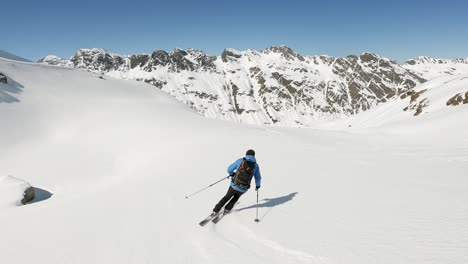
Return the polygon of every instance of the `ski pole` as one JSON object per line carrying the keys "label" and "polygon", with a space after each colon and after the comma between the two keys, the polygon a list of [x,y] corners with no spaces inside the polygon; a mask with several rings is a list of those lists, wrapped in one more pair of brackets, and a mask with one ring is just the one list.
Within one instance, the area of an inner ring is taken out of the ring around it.
{"label": "ski pole", "polygon": [[259,191],[257,188],[256,192],[257,190],[257,200],[256,213],[256,217],[255,222],[259,222],[260,220],[258,218],[258,209],[259,195]]}
{"label": "ski pole", "polygon": [[198,191],[187,196],[186,195],[186,199],[187,199],[192,196],[193,196],[207,189],[220,182],[231,177],[230,175],[226,177],[224,177],[221,179],[217,181],[202,189]]}

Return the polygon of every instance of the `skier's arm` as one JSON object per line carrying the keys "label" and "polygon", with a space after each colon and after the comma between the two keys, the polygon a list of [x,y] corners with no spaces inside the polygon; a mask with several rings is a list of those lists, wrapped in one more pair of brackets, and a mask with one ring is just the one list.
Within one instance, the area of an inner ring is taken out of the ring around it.
{"label": "skier's arm", "polygon": [[259,166],[257,164],[256,172],[255,170],[254,175],[256,186],[256,187],[260,187],[261,185],[261,175]]}
{"label": "skier's arm", "polygon": [[238,159],[227,168],[227,171],[229,175],[233,175],[238,169],[242,161],[242,159]]}

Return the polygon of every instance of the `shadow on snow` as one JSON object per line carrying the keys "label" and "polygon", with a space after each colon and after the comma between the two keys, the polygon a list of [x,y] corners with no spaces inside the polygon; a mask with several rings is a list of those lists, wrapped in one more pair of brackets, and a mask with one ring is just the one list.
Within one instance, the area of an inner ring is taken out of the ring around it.
{"label": "shadow on snow", "polygon": [[263,203],[255,204],[250,206],[237,209],[236,211],[241,211],[249,209],[260,208],[269,208],[266,212],[260,219],[261,220],[276,206],[286,203],[292,200],[298,193],[299,192],[294,192],[292,193],[287,195],[274,198],[266,198],[260,201]]}
{"label": "shadow on snow", "polygon": [[27,203],[29,204],[39,202],[46,200],[52,197],[53,194],[43,189],[35,187],[33,187],[34,189],[34,199]]}

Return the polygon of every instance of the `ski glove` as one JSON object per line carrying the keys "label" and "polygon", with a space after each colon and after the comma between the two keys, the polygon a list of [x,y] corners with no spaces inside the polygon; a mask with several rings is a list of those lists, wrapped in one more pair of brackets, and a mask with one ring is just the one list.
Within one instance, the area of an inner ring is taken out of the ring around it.
{"label": "ski glove", "polygon": [[255,190],[261,189],[260,188],[260,186],[256,186]]}

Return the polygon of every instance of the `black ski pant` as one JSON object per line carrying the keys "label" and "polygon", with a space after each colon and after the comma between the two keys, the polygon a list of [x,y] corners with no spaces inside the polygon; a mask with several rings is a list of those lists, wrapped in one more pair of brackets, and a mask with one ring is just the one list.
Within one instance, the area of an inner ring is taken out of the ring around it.
{"label": "black ski pant", "polygon": [[239,199],[240,197],[243,193],[236,190],[235,190],[230,186],[226,194],[216,205],[213,210],[215,212],[219,212],[226,203],[225,210],[230,211],[234,206]]}

